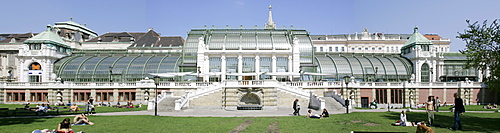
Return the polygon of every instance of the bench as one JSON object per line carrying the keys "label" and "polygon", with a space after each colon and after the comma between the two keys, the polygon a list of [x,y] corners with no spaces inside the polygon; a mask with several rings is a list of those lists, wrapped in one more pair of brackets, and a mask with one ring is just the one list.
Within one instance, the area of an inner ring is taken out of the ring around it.
{"label": "bench", "polygon": [[10,108],[0,108],[0,112],[6,113],[4,114],[7,115],[8,115],[9,109]]}
{"label": "bench", "polygon": [[15,115],[24,113],[29,114],[36,114],[37,112],[36,113],[37,108],[16,108],[13,113]]}

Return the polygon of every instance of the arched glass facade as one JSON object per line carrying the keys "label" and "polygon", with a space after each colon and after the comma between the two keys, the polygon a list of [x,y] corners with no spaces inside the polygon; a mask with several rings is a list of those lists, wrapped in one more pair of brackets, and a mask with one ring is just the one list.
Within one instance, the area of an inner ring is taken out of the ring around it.
{"label": "arched glass facade", "polygon": [[323,76],[323,80],[336,81],[343,80],[343,76],[353,76],[356,80],[361,81],[404,81],[409,79],[409,75],[413,72],[411,63],[407,60],[403,58],[398,55],[378,54],[371,54],[367,55],[361,54],[318,54],[315,56],[318,63],[318,73],[329,74],[332,76]]}
{"label": "arched glass facade", "polygon": [[179,62],[180,54],[130,54],[106,56],[110,54],[97,54],[92,56],[86,55],[75,55],[61,59],[55,63],[56,73],[63,81],[84,82],[111,82],[115,81],[120,82],[133,82],[138,81],[147,77],[151,77],[150,73],[170,73],[179,72],[177,63]]}

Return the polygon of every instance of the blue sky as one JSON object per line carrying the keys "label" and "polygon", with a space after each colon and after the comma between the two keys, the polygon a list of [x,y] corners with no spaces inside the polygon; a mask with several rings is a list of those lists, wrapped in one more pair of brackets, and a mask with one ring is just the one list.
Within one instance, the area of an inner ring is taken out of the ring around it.
{"label": "blue sky", "polygon": [[166,1],[146,0],[102,0],[68,1],[61,0],[51,1],[28,0],[2,2],[2,18],[0,22],[0,33],[25,33],[30,31],[37,32],[43,31],[46,25],[56,22],[67,21],[71,18],[76,22],[87,25],[87,27],[95,31],[100,35],[109,32],[146,32],[148,28],[152,28],[163,36],[180,36],[185,37],[191,28],[200,28],[205,25],[209,26],[224,27],[228,25],[233,28],[242,25],[246,27],[263,26],[267,21],[268,7],[271,3],[273,7],[273,18],[278,27],[289,26],[306,29],[313,35],[360,33],[365,27],[371,32],[382,32],[388,34],[411,34],[414,26],[418,26],[421,33],[426,34],[430,33],[438,34],[442,37],[452,39],[451,50],[455,52],[464,48],[465,42],[455,38],[458,32],[463,32],[467,25],[465,20],[478,21],[498,19],[500,1],[494,0],[443,0],[439,1],[425,0],[416,1],[412,0],[312,0],[303,1],[293,0],[170,0]]}

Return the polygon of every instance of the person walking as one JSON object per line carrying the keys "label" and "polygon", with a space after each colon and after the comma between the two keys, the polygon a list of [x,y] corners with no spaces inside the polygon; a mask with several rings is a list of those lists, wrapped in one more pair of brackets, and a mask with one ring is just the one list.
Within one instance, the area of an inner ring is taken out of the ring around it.
{"label": "person walking", "polygon": [[426,112],[428,116],[428,126],[432,126],[434,123],[433,124],[434,118],[434,102],[432,101],[432,97],[430,96],[429,95],[428,100],[425,104],[426,104]]}
{"label": "person walking", "polygon": [[438,112],[439,112],[439,108],[441,105],[440,106],[441,100],[438,98],[440,97],[436,97],[435,103],[436,107],[435,105],[435,111]]}
{"label": "person walking", "polygon": [[[462,130],[462,124],[460,119],[460,115],[462,115],[465,111],[464,105],[463,104],[463,100],[459,97],[458,93],[454,93],[455,103],[455,105],[449,109],[455,108],[454,109],[454,124],[451,130]],[[457,127],[458,125],[458,129]]]}
{"label": "person walking", "polygon": [[293,102],[293,107],[294,111],[293,115],[296,115],[300,116],[299,110],[300,112],[300,106],[299,99],[295,99],[294,104]]}

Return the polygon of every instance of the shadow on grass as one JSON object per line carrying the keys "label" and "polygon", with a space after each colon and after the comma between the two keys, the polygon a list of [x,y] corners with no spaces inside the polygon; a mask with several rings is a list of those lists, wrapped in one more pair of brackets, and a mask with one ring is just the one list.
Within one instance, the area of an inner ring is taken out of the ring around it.
{"label": "shadow on grass", "polygon": [[0,118],[0,123],[2,123],[2,125],[8,125],[25,124],[30,124],[40,122],[44,122],[48,119],[52,119],[51,118],[43,117],[32,117],[28,118]]}
{"label": "shadow on grass", "polygon": [[[463,129],[462,131],[487,132],[500,132],[500,126],[498,126],[500,115],[497,113],[466,113],[460,117],[462,123]],[[454,123],[454,116],[453,112],[436,112],[434,118],[435,118],[434,123],[439,125],[439,127],[432,127],[438,129],[446,129],[452,127]],[[423,121],[428,124],[427,114],[424,112],[407,112],[407,120],[412,122],[417,121]],[[400,112],[390,112],[383,117],[391,119],[395,122],[400,119]]]}

